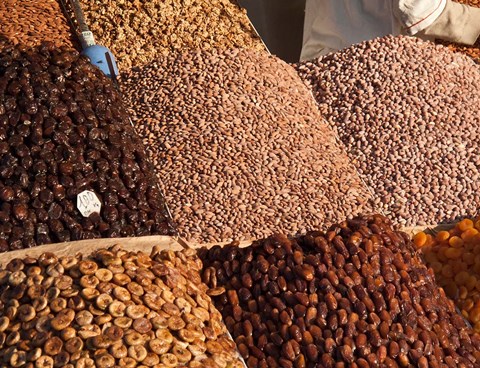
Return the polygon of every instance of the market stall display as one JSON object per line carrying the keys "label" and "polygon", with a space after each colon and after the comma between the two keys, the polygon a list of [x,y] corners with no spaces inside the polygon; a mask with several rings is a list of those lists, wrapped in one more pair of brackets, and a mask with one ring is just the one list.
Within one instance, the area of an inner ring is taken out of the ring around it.
{"label": "market stall display", "polygon": [[342,51],[308,62],[296,65],[299,74],[312,88],[321,112],[336,131],[347,149],[349,155],[365,181],[375,192],[375,203],[385,214],[393,216],[399,223],[408,226],[422,225],[452,221],[461,216],[475,215],[480,205],[480,160],[478,156],[478,146],[480,126],[480,69],[470,58],[416,38],[388,36],[352,46]]}
{"label": "market stall display", "polygon": [[291,67],[276,58],[252,50],[224,50],[184,52],[161,58],[145,67],[132,72],[125,77],[122,86],[132,119],[140,136],[144,137],[144,142],[155,166],[174,220],[182,237],[195,242],[207,242],[251,239],[269,235],[281,230],[291,233],[303,231],[336,221],[350,214],[371,211],[370,196],[331,130],[323,121],[308,91]]}
{"label": "market stall display", "polygon": [[217,47],[229,48],[234,47],[240,47],[264,50],[264,46],[252,27],[244,10],[229,0],[152,0],[148,1],[130,0],[119,1],[115,0],[80,0],[85,14],[97,41],[112,50],[117,59],[121,71],[127,71],[132,67],[140,66],[153,61],[160,56],[175,51],[188,48],[196,48],[207,50]]}
{"label": "market stall display", "polygon": [[253,243],[250,247],[240,248],[234,244],[223,247],[215,246],[199,253],[204,263],[203,280],[211,287],[223,287],[227,291],[213,298],[248,367],[312,367],[319,364],[323,367],[438,367],[449,366],[478,367],[480,363],[480,335],[469,328],[461,315],[457,314],[453,304],[436,285],[433,272],[426,268],[408,235],[393,230],[390,221],[378,214],[345,221],[331,227],[327,233],[313,232],[297,238],[276,235]]}
{"label": "market stall display", "polygon": [[38,45],[45,41],[49,41],[54,42],[57,47],[64,46],[73,46],[75,41],[66,18],[63,13],[59,1],[55,0],[2,0],[0,3],[0,50],[7,46],[15,45],[34,46]]}
{"label": "market stall display", "polygon": [[213,305],[199,274],[202,264],[192,250],[173,252],[154,248],[151,254],[123,251],[119,245],[109,249],[98,250],[88,257],[76,256],[64,256],[59,258],[52,253],[45,253],[37,258],[29,257],[11,260],[0,272],[0,339],[1,343],[0,354],[1,366],[18,367],[96,367],[100,368],[119,367],[243,367],[233,342],[228,335],[220,314]]}
{"label": "market stall display", "polygon": [[57,48],[51,43],[36,49],[5,48],[0,54],[0,251],[30,247],[40,244],[103,237],[117,237],[159,234],[170,235],[172,229],[153,169],[146,156],[144,148],[129,122],[119,95],[111,81],[76,52]]}
{"label": "market stall display", "polygon": [[469,320],[475,331],[480,332],[480,222],[480,218],[472,219],[467,218],[448,229],[436,231],[433,235],[426,231],[418,232],[414,238],[415,245],[422,250],[427,265],[434,270],[438,285],[444,288],[447,295],[455,301],[463,316]]}

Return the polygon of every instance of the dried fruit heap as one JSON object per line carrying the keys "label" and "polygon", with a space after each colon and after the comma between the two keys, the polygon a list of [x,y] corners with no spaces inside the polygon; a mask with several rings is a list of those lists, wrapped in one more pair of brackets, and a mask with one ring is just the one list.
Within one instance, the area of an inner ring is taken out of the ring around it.
{"label": "dried fruit heap", "polygon": [[[119,95],[111,81],[76,52],[56,48],[49,43],[39,48],[30,50],[15,48],[7,49],[0,53],[0,251],[34,246],[40,244],[90,238],[166,234],[171,232],[165,208],[152,167],[147,158],[141,142],[130,124]],[[92,190],[99,198],[102,205],[100,216],[93,214],[86,219],[77,209],[77,195],[85,190]]]}
{"label": "dried fruit heap", "polygon": [[333,226],[327,233],[315,232],[293,239],[278,235],[256,242],[246,249],[231,245],[222,248],[218,246],[200,252],[205,266],[204,281],[212,287],[224,287],[227,292],[213,298],[249,367],[387,367],[438,367],[449,366],[478,367],[480,363],[480,336],[467,327],[461,315],[457,314],[453,304],[435,284],[433,273],[427,269],[406,234],[394,231],[389,221],[380,215],[352,219]]}
{"label": "dried fruit heap", "polygon": [[233,341],[228,337],[220,315],[205,292],[207,287],[201,284],[199,272],[202,265],[193,251],[177,252],[153,250],[150,256],[141,252],[131,253],[116,247],[109,250],[100,250],[87,259],[79,257],[57,257],[47,252],[38,258],[13,259],[0,274],[0,359],[2,366],[31,368],[35,367],[52,368],[96,367],[100,368],[121,367],[213,367],[241,367]]}
{"label": "dried fruit heap", "polygon": [[453,229],[440,231],[435,236],[422,232],[415,235],[414,240],[416,246],[421,248],[428,266],[434,270],[438,284],[445,289],[446,294],[455,301],[462,313],[472,324],[475,330],[480,333],[480,223],[480,218],[475,220],[469,219],[461,220]]}

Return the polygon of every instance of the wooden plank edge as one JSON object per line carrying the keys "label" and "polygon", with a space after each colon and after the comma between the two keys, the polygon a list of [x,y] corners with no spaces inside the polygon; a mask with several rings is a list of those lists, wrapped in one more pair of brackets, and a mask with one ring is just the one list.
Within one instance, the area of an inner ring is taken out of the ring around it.
{"label": "wooden plank edge", "polygon": [[70,242],[47,244],[31,248],[18,250],[2,253],[0,253],[0,266],[4,266],[14,258],[37,257],[46,252],[51,252],[59,256],[73,255],[80,254],[87,256],[91,254],[98,249],[107,248],[118,244],[124,249],[128,251],[141,251],[149,254],[154,246],[158,246],[163,250],[181,250],[185,248],[176,238],[168,236],[143,236],[145,237],[122,238],[93,239]]}

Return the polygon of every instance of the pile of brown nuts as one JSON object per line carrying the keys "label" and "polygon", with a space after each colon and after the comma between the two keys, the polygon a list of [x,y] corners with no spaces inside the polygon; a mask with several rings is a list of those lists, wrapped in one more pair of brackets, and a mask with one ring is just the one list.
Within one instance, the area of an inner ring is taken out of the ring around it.
{"label": "pile of brown nuts", "polygon": [[[171,227],[154,172],[141,141],[130,124],[119,94],[110,80],[76,52],[57,48],[50,43],[35,49],[9,48],[0,53],[0,251],[30,247],[38,244],[104,237],[121,237],[171,233]],[[94,192],[101,204],[100,213],[95,212],[85,218],[77,208],[77,195],[86,190]]]}
{"label": "pile of brown nuts", "polygon": [[249,367],[280,367],[284,368],[319,367],[420,367],[480,367],[480,336],[468,328],[461,315],[456,313],[453,302],[446,297],[444,291],[436,287],[433,271],[425,266],[407,235],[393,230],[389,221],[379,214],[345,221],[331,227],[327,233],[315,232],[293,239],[279,234],[253,243],[251,247],[241,248],[233,244],[222,248],[218,246],[199,252],[204,264],[203,280],[213,288],[223,287],[227,290],[213,299]]}
{"label": "pile of brown nuts", "polygon": [[138,133],[142,137],[158,174],[174,220],[181,235],[190,240],[208,242],[261,238],[270,235],[275,231],[300,232],[323,225],[328,221],[338,221],[349,215],[371,210],[370,195],[329,127],[322,119],[309,92],[292,68],[277,58],[255,51],[237,50],[190,51],[166,57],[128,74],[122,86],[129,110]]}
{"label": "pile of brown nuts", "polygon": [[118,367],[190,367],[210,367],[215,368],[242,367],[233,341],[228,336],[220,314],[215,308],[206,292],[207,288],[201,281],[199,272],[203,266],[193,251],[178,252],[153,250],[151,255],[140,252],[126,252],[116,245],[113,249],[96,251],[90,258],[69,256],[57,258],[53,253],[44,253],[38,258],[13,259],[0,273],[0,365],[11,367],[41,368],[62,367],[66,368],[93,367],[103,368]]}
{"label": "pile of brown nuts", "polygon": [[265,50],[264,45],[255,33],[244,10],[229,0],[93,0],[80,0],[88,22],[98,42],[108,47],[114,54],[117,59],[120,71],[127,71],[132,67],[141,66],[171,52],[186,49],[197,49],[208,50],[215,47],[228,48],[236,47],[260,50]]}
{"label": "pile of brown nuts", "polygon": [[75,36],[72,32],[66,18],[65,18],[58,0],[2,0],[0,3],[0,50],[7,46],[17,45],[30,46],[35,46],[40,44],[45,41],[52,41],[57,47],[64,46],[72,46],[76,43],[74,39]]}
{"label": "pile of brown nuts", "polygon": [[374,190],[376,208],[405,226],[427,225],[454,221],[463,216],[474,216],[480,206],[480,160],[478,154],[478,143],[480,139],[480,69],[471,59],[462,54],[454,53],[442,46],[410,37],[396,37],[388,36],[356,45],[313,61],[302,63],[296,66],[301,77],[310,84],[323,115],[337,132],[364,180]]}

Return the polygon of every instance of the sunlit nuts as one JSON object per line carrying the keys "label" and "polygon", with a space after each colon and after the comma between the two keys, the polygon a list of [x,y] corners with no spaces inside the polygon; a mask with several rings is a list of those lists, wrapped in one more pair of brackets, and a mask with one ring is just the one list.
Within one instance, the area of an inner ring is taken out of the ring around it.
{"label": "sunlit nuts", "polygon": [[116,359],[120,359],[128,356],[128,348],[124,345],[123,341],[118,341],[110,346],[109,351],[112,356]]}
{"label": "sunlit nuts", "polygon": [[142,286],[139,284],[135,282],[131,282],[126,285],[127,290],[133,295],[141,296],[144,294],[144,290]]}
{"label": "sunlit nuts", "polygon": [[100,281],[98,279],[95,275],[85,275],[81,277],[80,282],[80,286],[83,288],[90,288],[94,289],[96,288]]}
{"label": "sunlit nuts", "polygon": [[100,295],[100,292],[98,290],[90,288],[83,288],[81,291],[81,295],[85,300],[89,301],[93,300]]}
{"label": "sunlit nuts", "polygon": [[109,354],[102,354],[100,355],[95,357],[95,363],[96,367],[101,368],[111,368],[115,366],[115,361],[114,357]]}
{"label": "sunlit nuts", "polygon": [[46,341],[43,347],[44,352],[49,355],[52,356],[57,355],[61,350],[63,346],[63,341],[59,338],[55,336],[53,336]]}
{"label": "sunlit nuts", "polygon": [[9,333],[6,338],[5,343],[7,346],[11,346],[16,344],[20,342],[21,337],[20,333],[17,331],[13,331]]}
{"label": "sunlit nuts", "polygon": [[206,351],[207,350],[206,343],[203,341],[199,339],[195,339],[192,344],[189,344],[188,347],[187,347],[194,357],[203,355]]}
{"label": "sunlit nuts", "polygon": [[135,331],[129,330],[124,336],[124,340],[127,345],[132,346],[141,345],[145,343],[145,341],[142,335],[139,333]]}
{"label": "sunlit nuts", "polygon": [[163,305],[161,297],[155,294],[151,293],[148,293],[144,295],[143,294],[142,299],[146,306],[156,311],[160,310],[162,303]]}
{"label": "sunlit nuts", "polygon": [[28,351],[27,356],[27,361],[32,362],[34,362],[38,360],[42,355],[42,349],[38,347]]}
{"label": "sunlit nuts", "polygon": [[173,316],[168,319],[168,328],[171,330],[176,331],[180,330],[184,328],[186,324],[180,316]]}
{"label": "sunlit nuts", "polygon": [[194,315],[202,321],[208,321],[209,319],[209,312],[203,308],[199,307],[195,307],[197,308],[192,308],[192,314]]}
{"label": "sunlit nuts", "polygon": [[96,269],[95,274],[96,278],[100,281],[98,282],[109,282],[111,281],[113,277],[113,273],[109,270],[105,268],[101,268],[97,270]]}
{"label": "sunlit nuts", "polygon": [[119,327],[114,325],[107,328],[104,333],[111,341],[117,341],[122,339],[124,335],[124,331],[123,329]]}
{"label": "sunlit nuts", "polygon": [[178,365],[178,359],[175,355],[170,353],[165,353],[167,354],[164,354],[160,357],[161,363],[167,367],[177,367]]}
{"label": "sunlit nuts", "polygon": [[130,328],[133,322],[133,321],[131,318],[127,317],[118,317],[113,320],[114,325],[115,325],[121,328],[126,329]]}
{"label": "sunlit nuts", "polygon": [[141,345],[132,345],[134,346],[129,346],[128,351],[128,356],[134,359],[138,362],[142,362],[147,356],[148,353],[145,347]]}
{"label": "sunlit nuts", "polygon": [[3,316],[1,317],[0,318],[0,332],[4,332],[8,327],[10,323],[10,319],[8,317],[4,316]]}
{"label": "sunlit nuts", "polygon": [[45,355],[43,355],[35,361],[35,368],[53,368],[54,366],[54,361],[52,357]]}
{"label": "sunlit nuts", "polygon": [[125,304],[124,303],[120,301],[115,300],[111,302],[108,307],[108,311],[112,316],[113,317],[123,317],[127,308]]}
{"label": "sunlit nuts", "polygon": [[106,310],[109,305],[113,302],[113,298],[110,295],[106,294],[101,294],[96,298],[95,303],[95,304],[101,311]]}
{"label": "sunlit nuts", "polygon": [[62,309],[50,322],[50,324],[52,328],[58,331],[60,331],[68,327],[75,317],[75,312],[71,309]]}
{"label": "sunlit nuts", "polygon": [[113,289],[113,294],[115,298],[119,300],[124,302],[129,300],[131,299],[131,295],[129,291],[125,288],[121,287],[117,287]]}
{"label": "sunlit nuts", "polygon": [[12,272],[8,278],[8,283],[12,286],[17,286],[25,282],[27,278],[27,277],[23,271],[14,271],[16,272]]}
{"label": "sunlit nuts", "polygon": [[133,319],[133,324],[132,326],[134,330],[142,334],[145,334],[152,330],[152,325],[150,321],[148,319],[144,318]]}
{"label": "sunlit nuts", "polygon": [[100,334],[90,338],[87,344],[92,344],[89,346],[92,346],[97,349],[107,349],[112,343],[112,341],[106,336],[102,334]]}
{"label": "sunlit nuts", "polygon": [[101,334],[101,332],[100,327],[96,325],[90,324],[91,325],[86,325],[82,326],[80,330],[77,332],[78,336],[84,340],[94,337]]}
{"label": "sunlit nuts", "polygon": [[71,354],[73,354],[77,352],[84,350],[83,349],[84,344],[82,339],[78,337],[74,337],[66,341],[64,346],[65,350]]}
{"label": "sunlit nuts", "polygon": [[125,312],[127,316],[133,319],[138,319],[142,318],[148,313],[148,309],[145,306],[141,305],[131,305],[127,307]]}
{"label": "sunlit nuts", "polygon": [[75,320],[78,325],[83,326],[89,325],[92,323],[94,316],[88,311],[84,310],[77,313],[75,317]]}
{"label": "sunlit nuts", "polygon": [[78,265],[80,272],[84,275],[94,275],[97,270],[98,270],[98,266],[95,262],[87,260],[81,260]]}

